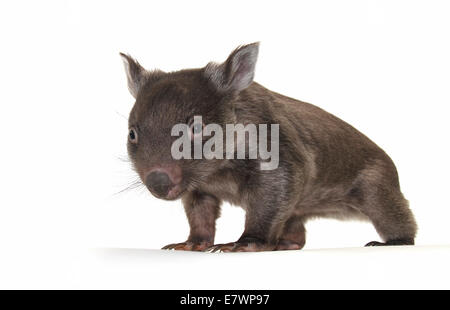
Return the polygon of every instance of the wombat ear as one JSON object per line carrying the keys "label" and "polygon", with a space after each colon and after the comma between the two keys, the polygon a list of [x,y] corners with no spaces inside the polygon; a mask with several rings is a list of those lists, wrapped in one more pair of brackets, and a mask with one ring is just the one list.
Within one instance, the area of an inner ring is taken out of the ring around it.
{"label": "wombat ear", "polygon": [[140,89],[145,83],[147,79],[147,71],[134,59],[130,56],[123,53],[119,53],[123,60],[128,82],[128,88],[132,96],[136,98],[138,93]]}
{"label": "wombat ear", "polygon": [[220,92],[238,92],[248,87],[253,81],[255,69],[259,48],[259,42],[248,44],[249,45],[240,46],[231,53],[226,61],[221,64],[209,63],[205,68],[205,74]]}

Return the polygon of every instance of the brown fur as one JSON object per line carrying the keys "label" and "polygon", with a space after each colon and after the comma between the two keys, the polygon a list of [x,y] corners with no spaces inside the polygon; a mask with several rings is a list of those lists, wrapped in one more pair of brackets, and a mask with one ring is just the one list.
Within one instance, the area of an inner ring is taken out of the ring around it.
{"label": "brown fur", "polygon": [[[205,68],[185,70],[169,73],[146,71],[130,57],[122,54],[125,59],[129,86],[136,98],[136,102],[130,114],[129,122],[130,128],[136,128],[139,139],[138,144],[128,143],[128,150],[135,167],[144,182],[146,173],[155,167],[176,165],[182,172],[179,195],[170,199],[182,198],[191,229],[187,242],[166,246],[170,248],[189,250],[203,250],[214,243],[215,225],[221,202],[226,201],[243,207],[246,212],[245,230],[240,239],[233,243],[212,247],[212,251],[247,251],[295,249],[303,248],[305,241],[305,222],[312,217],[328,217],[342,219],[353,218],[371,221],[386,244],[413,244],[417,228],[414,218],[400,190],[396,168],[386,153],[365,136],[350,125],[316,106],[275,93],[252,81],[258,49],[258,43],[237,48],[223,64],[208,64]],[[186,123],[195,115],[201,115],[205,123],[280,124],[280,166],[274,170],[259,170],[259,160],[187,160],[172,160],[170,153],[170,147],[175,138],[170,135],[171,127],[178,123]]]}

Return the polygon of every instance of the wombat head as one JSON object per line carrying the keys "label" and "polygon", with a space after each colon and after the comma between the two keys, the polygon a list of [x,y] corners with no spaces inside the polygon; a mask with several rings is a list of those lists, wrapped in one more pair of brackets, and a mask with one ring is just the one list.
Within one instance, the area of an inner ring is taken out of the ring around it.
{"label": "wombat head", "polygon": [[[129,117],[128,152],[134,167],[143,182],[155,197],[171,200],[176,199],[187,189],[194,189],[199,184],[205,181],[208,176],[222,167],[224,160],[214,159],[174,159],[171,154],[172,143],[178,138],[171,135],[172,127],[177,124],[187,124],[193,136],[202,130],[205,124],[213,123],[222,125],[233,122],[233,113],[232,102],[236,95],[252,83],[253,79],[259,44],[255,43],[240,47],[233,51],[224,63],[220,64],[210,63],[202,69],[190,69],[167,73],[159,70],[150,71],[146,70],[135,60],[129,56],[121,53],[125,66],[129,91],[136,100]],[[202,116],[202,123],[194,124],[194,116]]]}

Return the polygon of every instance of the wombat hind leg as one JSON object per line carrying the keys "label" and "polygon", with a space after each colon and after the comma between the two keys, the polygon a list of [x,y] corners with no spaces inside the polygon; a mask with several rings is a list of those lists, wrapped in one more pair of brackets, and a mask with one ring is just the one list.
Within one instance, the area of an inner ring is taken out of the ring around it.
{"label": "wombat hind leg", "polygon": [[364,206],[364,213],[368,216],[384,243],[375,241],[369,243],[365,246],[394,245],[414,245],[414,241],[417,229],[416,223],[407,201],[400,192],[395,193],[387,191],[381,191],[380,196]]}
{"label": "wombat hind leg", "polygon": [[398,180],[398,175],[394,165],[391,161],[384,160],[375,162],[362,171],[355,182],[359,189],[356,196],[354,194],[350,196],[354,206],[369,218],[384,243],[380,242],[370,242],[366,246],[389,245],[413,245],[417,230],[417,225],[413,214],[409,207],[408,201],[406,200],[401,192]]}

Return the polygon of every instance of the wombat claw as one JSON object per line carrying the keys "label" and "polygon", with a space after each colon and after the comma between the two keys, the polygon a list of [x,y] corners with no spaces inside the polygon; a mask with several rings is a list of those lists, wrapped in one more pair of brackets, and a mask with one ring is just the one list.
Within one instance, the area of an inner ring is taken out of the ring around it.
{"label": "wombat claw", "polygon": [[219,252],[232,252],[235,246],[235,244],[233,241],[232,243],[220,244],[213,245],[205,249],[204,252],[208,252],[212,253]]}
{"label": "wombat claw", "polygon": [[164,250],[173,250],[192,251],[203,251],[210,245],[206,243],[187,242],[183,242],[181,243],[175,243],[167,245],[162,248]]}

